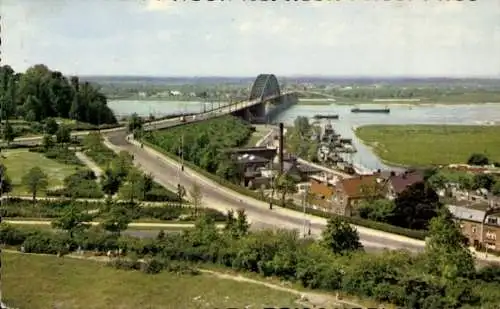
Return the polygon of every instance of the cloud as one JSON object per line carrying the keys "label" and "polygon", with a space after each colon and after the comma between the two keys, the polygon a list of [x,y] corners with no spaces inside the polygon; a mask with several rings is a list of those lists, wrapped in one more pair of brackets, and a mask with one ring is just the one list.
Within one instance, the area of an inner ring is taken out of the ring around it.
{"label": "cloud", "polygon": [[65,1],[45,0],[49,2],[2,0],[0,5],[2,13],[2,59],[19,71],[37,63],[44,63],[59,70],[73,74],[216,75],[251,75],[270,71],[279,75],[296,74],[355,75],[498,75],[500,65],[500,2],[416,1],[380,2],[366,1],[327,1],[296,4],[292,2],[269,2],[265,5],[248,1],[200,2],[95,0],[79,1]]}
{"label": "cloud", "polygon": [[144,9],[147,11],[166,11],[171,9],[175,3],[173,1],[157,0],[147,0],[146,4]]}

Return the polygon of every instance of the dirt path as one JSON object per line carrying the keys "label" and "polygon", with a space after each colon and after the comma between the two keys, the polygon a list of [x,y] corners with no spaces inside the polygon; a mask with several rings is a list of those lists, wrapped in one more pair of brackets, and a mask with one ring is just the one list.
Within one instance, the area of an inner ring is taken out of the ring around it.
{"label": "dirt path", "polygon": [[100,181],[103,174],[103,170],[92,160],[85,154],[82,152],[78,152],[80,151],[76,152],[75,153],[76,157],[89,168],[93,171],[97,178],[98,183]]}
{"label": "dirt path", "polygon": [[[240,275],[235,275],[199,268],[198,270],[202,273],[211,275],[217,278],[261,285],[273,289],[297,295],[299,304],[305,306],[310,306],[322,308],[348,308],[367,308],[360,304],[347,301],[348,300],[339,300],[336,296],[326,293],[317,293],[305,291],[301,291],[283,286],[250,278]],[[87,256],[80,254],[71,254],[63,256],[68,258],[84,260],[90,260],[100,262],[109,262],[111,258],[104,256]],[[54,255],[48,254],[44,254],[22,253],[16,250],[4,249],[2,251],[14,254],[50,256],[54,257]]]}

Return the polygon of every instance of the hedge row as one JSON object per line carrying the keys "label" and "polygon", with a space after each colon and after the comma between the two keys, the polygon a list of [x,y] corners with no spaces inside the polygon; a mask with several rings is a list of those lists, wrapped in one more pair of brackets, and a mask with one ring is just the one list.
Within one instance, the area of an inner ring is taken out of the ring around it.
{"label": "hedge row", "polygon": [[[307,288],[329,291],[338,291],[396,305],[402,308],[419,309],[497,308],[498,300],[498,282],[500,273],[497,267],[489,267],[468,276],[456,277],[452,280],[444,280],[438,275],[428,273],[428,264],[434,260],[427,255],[414,256],[404,251],[394,251],[383,254],[368,254],[360,251],[347,253],[346,255],[336,255],[316,241],[303,241],[294,231],[273,231],[267,230],[236,237],[226,232],[220,233],[212,226],[202,225],[183,234],[159,233],[157,238],[140,239],[135,237],[107,233],[94,227],[87,231],[76,233],[74,238],[69,238],[68,233],[33,230],[23,230],[0,223],[0,241],[13,246],[22,246],[25,252],[38,253],[67,253],[79,247],[83,250],[95,250],[102,254],[108,250],[120,249],[125,256],[114,261],[111,266],[121,269],[139,269],[147,273],[153,274],[164,270],[185,273],[193,263],[209,263],[239,271],[246,271],[256,273],[266,277],[273,277],[299,284]],[[139,258],[143,258],[144,264],[139,263]]]}
{"label": "hedge row", "polygon": [[[356,217],[346,217],[342,216],[342,219],[352,224],[357,225],[390,233],[417,239],[424,240],[428,234],[426,231],[414,230],[399,227],[388,224],[365,219]],[[239,193],[265,202],[270,202],[270,198],[263,198],[258,193],[246,188],[237,185],[208,172],[188,161],[184,161],[184,164],[198,173],[214,181],[219,184]],[[144,145],[148,146],[174,160],[178,162],[181,160],[176,155],[169,153],[161,148],[147,141],[144,138],[140,140]],[[337,215],[332,213],[310,208],[306,208],[306,212],[309,214],[325,218],[329,218]],[[304,208],[291,202],[287,202],[284,208],[302,212]],[[272,198],[273,205],[281,205],[281,201]]]}
{"label": "hedge row", "polygon": [[76,152],[65,147],[57,146],[52,147],[47,149],[43,147],[39,146],[35,146],[28,149],[29,152],[34,152],[43,154],[47,158],[58,162],[62,164],[69,165],[73,165],[84,166],[84,162],[83,164],[74,153]]}
{"label": "hedge row", "polygon": [[18,198],[10,198],[3,201],[2,216],[5,217],[9,217],[13,218],[17,217],[28,218],[40,217],[47,218],[55,218],[60,217],[65,209],[71,204],[81,211],[88,211],[99,207],[98,203],[83,201],[71,201],[68,199],[63,199],[55,201],[53,200],[38,200],[35,205],[32,201]]}
{"label": "hedge row", "polygon": [[[70,199],[52,200],[40,200],[35,204],[29,200],[15,198],[11,198],[4,201],[1,216],[11,218],[59,218],[70,205],[75,206],[79,211],[86,212],[93,210],[99,210],[91,215],[91,219],[97,219],[106,213],[109,209],[110,205],[104,201],[71,201]],[[176,220],[183,221],[194,221],[196,213],[194,207],[183,205],[166,205],[141,207],[137,204],[132,204],[121,200],[120,202],[114,202],[115,205],[121,205],[126,207],[129,211],[129,215],[132,220],[147,219],[155,219],[165,221],[172,221]],[[209,218],[218,222],[222,222],[226,220],[225,214],[217,210],[206,208],[200,208],[196,210],[199,215],[205,215]]]}

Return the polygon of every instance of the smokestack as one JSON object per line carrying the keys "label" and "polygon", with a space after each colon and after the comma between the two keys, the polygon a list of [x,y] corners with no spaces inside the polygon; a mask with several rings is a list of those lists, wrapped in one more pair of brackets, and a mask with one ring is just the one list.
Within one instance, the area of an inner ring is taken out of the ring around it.
{"label": "smokestack", "polygon": [[284,127],[283,123],[279,123],[279,159],[280,175],[283,174],[284,170],[284,161],[283,163],[284,157],[284,150],[283,152],[284,144]]}

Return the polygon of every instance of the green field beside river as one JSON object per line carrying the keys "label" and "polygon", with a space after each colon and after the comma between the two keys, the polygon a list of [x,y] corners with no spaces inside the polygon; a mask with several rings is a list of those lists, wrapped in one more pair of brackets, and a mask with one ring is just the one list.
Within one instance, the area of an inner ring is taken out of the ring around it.
{"label": "green field beside river", "polygon": [[368,146],[372,147],[373,151],[385,162],[403,165],[423,166],[432,165],[443,165],[457,163],[465,163],[472,153],[485,153],[492,162],[500,162],[500,126],[473,126],[451,125],[368,125],[360,127],[355,130],[356,135]]}

